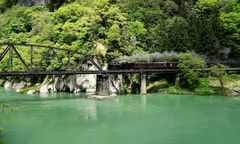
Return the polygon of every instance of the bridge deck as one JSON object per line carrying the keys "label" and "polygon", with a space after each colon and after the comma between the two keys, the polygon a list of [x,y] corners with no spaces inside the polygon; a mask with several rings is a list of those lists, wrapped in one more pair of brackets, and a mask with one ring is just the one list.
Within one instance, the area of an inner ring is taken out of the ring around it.
{"label": "bridge deck", "polygon": [[170,70],[164,69],[160,69],[162,70],[114,70],[96,71],[42,71],[30,72],[26,71],[16,72],[0,72],[0,76],[25,76],[30,75],[28,76],[39,75],[66,75],[83,74],[113,74],[130,73],[134,73],[149,72],[153,72],[170,73],[175,73],[179,70],[175,69]]}
{"label": "bridge deck", "polygon": [[[26,76],[43,75],[66,75],[83,74],[115,74],[138,73],[150,73],[154,72],[163,73],[176,73],[180,70],[176,69],[140,69],[138,70],[114,70],[94,71],[32,71],[34,72],[30,71],[12,72],[0,72],[0,76]],[[225,70],[228,71],[240,71],[240,68],[229,68]],[[210,69],[203,69],[205,70],[200,70],[203,71],[207,71]]]}

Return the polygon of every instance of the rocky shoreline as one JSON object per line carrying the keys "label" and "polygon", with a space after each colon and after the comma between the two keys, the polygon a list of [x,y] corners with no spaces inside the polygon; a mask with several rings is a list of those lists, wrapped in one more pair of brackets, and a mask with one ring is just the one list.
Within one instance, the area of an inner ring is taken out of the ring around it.
{"label": "rocky shoreline", "polygon": [[[75,93],[86,92],[87,97],[88,96],[95,95],[96,89],[96,80],[97,76],[93,74],[90,74],[86,75],[76,75],[62,76],[58,76],[46,77],[45,80],[41,83],[33,83],[25,81],[15,82],[17,81],[11,80],[13,81],[7,80],[0,80],[0,85],[6,89],[10,89],[15,91],[18,92],[25,93],[30,95],[35,93],[46,94],[56,92],[66,92]],[[120,89],[120,83],[118,79],[114,79],[114,77],[110,77],[109,88],[110,86],[110,96],[115,96],[119,93]]]}
{"label": "rocky shoreline", "polygon": [[[87,97],[88,96],[94,95],[96,94],[97,76],[96,74],[85,74],[83,75],[80,74],[76,75],[70,75],[54,76],[56,75],[50,76],[46,76],[44,80],[40,83],[32,83],[27,80],[27,78],[21,81],[17,79],[8,80],[4,79],[0,79],[0,86],[4,87],[5,89],[9,89],[13,90],[17,92],[25,93],[30,95],[35,93],[46,94],[56,92],[66,92],[75,93],[86,92]],[[109,90],[110,96],[115,96],[120,92],[121,82],[119,78],[112,75],[113,76],[109,76]],[[97,70],[96,66],[90,65],[85,65],[85,70]]]}

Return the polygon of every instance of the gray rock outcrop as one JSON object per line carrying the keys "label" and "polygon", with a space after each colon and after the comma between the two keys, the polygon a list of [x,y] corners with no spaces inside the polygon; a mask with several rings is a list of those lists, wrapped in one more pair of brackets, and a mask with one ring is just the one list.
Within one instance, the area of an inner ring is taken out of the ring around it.
{"label": "gray rock outcrop", "polygon": [[12,88],[12,84],[13,85],[10,81],[6,81],[4,85],[5,90],[6,89],[8,89]]}
{"label": "gray rock outcrop", "polygon": [[49,85],[43,85],[44,86],[41,86],[39,91],[41,91],[39,92],[45,94],[49,93],[48,86]]}
{"label": "gray rock outcrop", "polygon": [[[40,84],[36,84],[33,88],[32,90],[28,90],[26,94],[33,94],[37,92],[44,94],[44,98],[48,93],[57,92],[68,92],[75,93],[86,92],[86,95],[95,95],[96,93],[97,75],[95,74],[85,74],[83,75],[78,75],[60,76],[46,77],[44,81]],[[110,95],[115,97],[117,93],[119,93],[121,82],[118,77],[110,76],[109,85]],[[4,88],[7,89],[13,89],[19,92],[25,87],[29,87],[33,84],[25,82],[14,83],[10,81],[6,81],[4,84]],[[97,70],[96,66],[90,65],[86,65],[85,69],[88,70]]]}
{"label": "gray rock outcrop", "polygon": [[25,94],[31,95],[36,93],[36,91],[34,90],[30,90]]}

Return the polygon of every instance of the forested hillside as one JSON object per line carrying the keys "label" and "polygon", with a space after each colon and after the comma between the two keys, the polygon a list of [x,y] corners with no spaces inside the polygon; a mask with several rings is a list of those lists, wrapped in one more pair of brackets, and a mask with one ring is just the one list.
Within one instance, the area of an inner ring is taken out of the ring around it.
{"label": "forested hillside", "polygon": [[129,55],[141,53],[148,53],[170,51],[184,52],[188,50],[193,50],[201,54],[207,55],[208,57],[221,58],[222,56],[221,52],[227,49],[231,49],[230,57],[237,57],[240,53],[240,0],[74,0],[51,0],[38,3],[32,0],[27,1],[21,0],[0,0],[0,42],[9,43],[29,43],[55,46],[80,51],[87,55],[91,55],[97,58],[101,58],[106,62],[124,55]]}

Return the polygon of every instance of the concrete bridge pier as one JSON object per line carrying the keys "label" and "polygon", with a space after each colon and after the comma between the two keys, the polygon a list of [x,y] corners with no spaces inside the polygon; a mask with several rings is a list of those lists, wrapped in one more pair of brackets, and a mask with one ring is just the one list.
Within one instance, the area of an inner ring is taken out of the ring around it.
{"label": "concrete bridge pier", "polygon": [[141,83],[140,94],[143,94],[141,95],[146,94],[147,94],[147,90],[146,85],[147,87],[146,80],[146,73],[141,73]]}
{"label": "concrete bridge pier", "polygon": [[109,87],[109,75],[97,75],[97,80],[96,91],[96,95],[99,96],[110,96]]}

